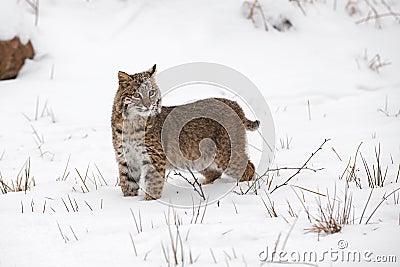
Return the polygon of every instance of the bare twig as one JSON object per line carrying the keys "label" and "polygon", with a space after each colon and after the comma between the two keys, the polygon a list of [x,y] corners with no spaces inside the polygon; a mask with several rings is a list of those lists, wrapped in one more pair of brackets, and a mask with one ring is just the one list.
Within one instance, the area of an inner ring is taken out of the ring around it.
{"label": "bare twig", "polygon": [[193,178],[195,180],[192,182],[186,177],[179,172],[174,172],[174,175],[180,176],[182,178],[190,184],[193,188],[196,193],[204,200],[206,200],[205,195],[203,191],[201,183],[198,180],[194,175],[192,171],[187,166],[187,169]]}
{"label": "bare twig", "polygon": [[290,180],[301,172],[307,165],[311,159],[315,156],[318,151],[322,150],[323,147],[325,143],[329,141],[331,139],[325,139],[321,145],[320,145],[318,149],[314,151],[302,166],[297,171],[297,172],[290,176],[286,181],[279,185],[275,186],[275,188],[269,193],[272,193],[279,188],[283,186],[287,185]]}

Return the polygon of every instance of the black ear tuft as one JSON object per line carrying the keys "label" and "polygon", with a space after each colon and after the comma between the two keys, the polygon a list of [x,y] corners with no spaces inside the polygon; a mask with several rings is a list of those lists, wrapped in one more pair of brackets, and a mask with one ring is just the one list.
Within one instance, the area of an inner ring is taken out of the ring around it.
{"label": "black ear tuft", "polygon": [[118,73],[119,84],[120,83],[126,82],[131,80],[131,78],[127,73],[120,71]]}
{"label": "black ear tuft", "polygon": [[154,76],[155,72],[156,74],[156,64],[154,64],[154,66],[148,70],[149,73],[151,77]]}

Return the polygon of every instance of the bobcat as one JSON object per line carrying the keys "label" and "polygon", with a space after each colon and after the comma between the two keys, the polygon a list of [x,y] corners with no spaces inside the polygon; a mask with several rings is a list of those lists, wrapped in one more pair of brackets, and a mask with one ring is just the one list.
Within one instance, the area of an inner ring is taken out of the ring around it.
{"label": "bobcat", "polygon": [[211,183],[225,173],[238,181],[247,181],[253,178],[255,171],[254,165],[250,161],[246,152],[246,130],[255,131],[259,126],[259,121],[251,121],[246,118],[244,112],[236,102],[221,98],[210,98],[183,105],[167,107],[161,105],[161,93],[155,81],[156,64],[150,70],[130,75],[123,72],[118,72],[119,87],[115,97],[112,112],[112,132],[113,144],[119,168],[120,185],[124,196],[136,196],[138,192],[140,179],[144,177],[145,189],[145,200],[157,199],[161,197],[165,178],[166,168],[199,171],[205,178],[204,184]]}

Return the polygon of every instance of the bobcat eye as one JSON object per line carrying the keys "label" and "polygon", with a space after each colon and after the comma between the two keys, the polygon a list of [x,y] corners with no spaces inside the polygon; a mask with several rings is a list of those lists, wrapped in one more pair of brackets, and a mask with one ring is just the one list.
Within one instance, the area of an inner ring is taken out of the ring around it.
{"label": "bobcat eye", "polygon": [[136,98],[141,98],[141,94],[137,92],[135,92],[134,94],[133,92],[133,97]]}
{"label": "bobcat eye", "polygon": [[155,90],[151,90],[150,89],[149,94],[150,97],[154,95],[155,94]]}

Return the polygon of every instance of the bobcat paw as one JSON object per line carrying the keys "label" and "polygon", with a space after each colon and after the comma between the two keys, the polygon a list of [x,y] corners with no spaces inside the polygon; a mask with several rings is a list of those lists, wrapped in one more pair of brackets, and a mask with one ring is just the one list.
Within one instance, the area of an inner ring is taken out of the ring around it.
{"label": "bobcat paw", "polygon": [[160,196],[150,195],[146,193],[144,199],[146,201],[159,199],[161,196],[160,194]]}

